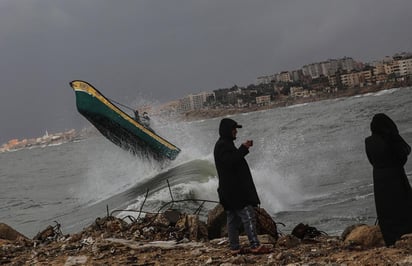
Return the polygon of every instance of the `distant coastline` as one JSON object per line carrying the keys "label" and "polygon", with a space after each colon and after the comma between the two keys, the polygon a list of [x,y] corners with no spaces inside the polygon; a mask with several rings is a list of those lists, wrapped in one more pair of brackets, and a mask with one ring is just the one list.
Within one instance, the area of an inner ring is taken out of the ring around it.
{"label": "distant coastline", "polygon": [[30,148],[50,146],[54,145],[58,145],[69,142],[81,139],[83,135],[82,133],[78,133],[75,129],[71,129],[65,132],[55,133],[50,133],[50,134],[46,131],[44,135],[41,137],[26,139],[18,140],[20,139],[12,139],[0,146],[0,153],[7,152],[16,151],[21,149]]}
{"label": "distant coastline", "polygon": [[345,90],[339,90],[333,93],[329,93],[319,94],[315,96],[301,97],[284,96],[269,105],[248,107],[236,108],[231,107],[215,109],[202,109],[189,111],[181,114],[180,118],[184,121],[192,121],[202,119],[208,119],[241,113],[245,113],[273,109],[275,108],[307,103],[331,99],[348,97],[370,93],[396,88],[403,88],[410,87],[410,83],[387,83],[385,84],[370,86],[359,88],[349,88]]}

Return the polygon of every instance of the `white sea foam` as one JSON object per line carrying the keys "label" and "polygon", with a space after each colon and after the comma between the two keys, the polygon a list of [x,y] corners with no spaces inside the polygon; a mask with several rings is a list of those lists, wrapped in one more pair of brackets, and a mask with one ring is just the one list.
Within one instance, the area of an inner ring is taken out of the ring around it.
{"label": "white sea foam", "polygon": [[299,104],[296,104],[285,107],[287,108],[296,108],[305,106],[309,104],[310,103],[303,103]]}
{"label": "white sea foam", "polygon": [[142,160],[119,148],[113,144],[103,139],[96,142],[99,148],[87,151],[89,156],[88,159],[88,167],[83,174],[85,175],[81,185],[77,188],[73,188],[73,192],[84,201],[91,204],[121,192],[127,188],[135,184],[151,177],[160,171],[160,167],[154,160]]}
{"label": "white sea foam", "polygon": [[394,89],[390,89],[379,91],[375,93],[374,92],[374,96],[380,96],[388,94],[391,94],[395,92],[400,90],[400,88],[392,88]]}
{"label": "white sea foam", "polygon": [[287,207],[302,201],[304,199],[300,188],[298,179],[294,176],[290,176],[282,175],[278,173],[272,169],[268,168],[261,169],[252,171],[262,206],[271,213],[274,213],[288,209]]}

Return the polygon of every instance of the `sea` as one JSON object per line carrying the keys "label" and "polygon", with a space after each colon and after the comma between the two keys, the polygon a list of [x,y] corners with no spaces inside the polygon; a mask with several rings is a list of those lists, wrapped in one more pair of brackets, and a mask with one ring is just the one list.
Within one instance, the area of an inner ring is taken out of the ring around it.
{"label": "sea", "polygon": [[[50,225],[60,225],[64,234],[75,233],[92,224],[96,218],[112,215],[131,221],[150,212],[157,212],[172,208],[187,213],[198,213],[201,219],[206,221],[208,211],[216,206],[218,180],[213,158],[213,147],[218,138],[218,126],[222,117],[188,122],[176,122],[166,117],[152,117],[152,126],[157,133],[182,149],[176,160],[161,163],[153,159],[136,156],[118,147],[99,134],[77,141],[57,145],[0,153],[0,222],[5,223],[27,236],[32,237]],[[396,88],[387,90],[344,98],[333,99],[228,116],[244,126],[239,131],[235,144],[239,145],[246,140],[253,140],[254,144],[246,157],[263,207],[274,219],[281,233],[287,234],[299,223],[307,224],[334,236],[340,235],[347,226],[360,223],[371,224],[376,223],[372,176],[372,168],[365,155],[364,139],[370,135],[370,123],[374,114],[384,112],[395,121],[401,134],[408,143],[412,145],[412,88]],[[412,179],[412,157],[405,166],[408,178]]]}

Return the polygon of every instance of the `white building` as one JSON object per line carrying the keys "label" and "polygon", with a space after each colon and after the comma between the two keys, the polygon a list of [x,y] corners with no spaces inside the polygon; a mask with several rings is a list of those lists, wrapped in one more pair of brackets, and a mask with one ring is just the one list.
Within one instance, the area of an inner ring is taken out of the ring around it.
{"label": "white building", "polygon": [[348,57],[343,57],[345,58],[337,59],[330,59],[326,61],[322,62],[309,64],[302,67],[303,74],[306,76],[310,76],[313,79],[318,78],[322,75],[325,76],[329,76],[333,75],[340,69],[345,70],[349,72],[355,69],[355,62],[352,58]]}
{"label": "white building", "polygon": [[397,67],[395,73],[396,74],[400,76],[405,76],[412,75],[412,58],[408,58],[410,59],[403,59],[395,61],[397,65]]}
{"label": "white building", "polygon": [[299,97],[303,96],[303,91],[304,91],[303,87],[296,87],[292,86],[290,89],[290,96],[293,97]]}
{"label": "white building", "polygon": [[178,109],[180,112],[184,112],[194,110],[198,110],[202,109],[204,104],[207,100],[209,96],[213,96],[214,94],[215,93],[207,92],[201,92],[203,93],[195,94],[191,94],[184,98],[179,100],[179,104]]}
{"label": "white building", "polygon": [[278,74],[281,76],[279,77],[281,82],[291,82],[292,80],[290,73],[288,71],[284,71]]}
{"label": "white building", "polygon": [[256,83],[257,84],[267,84],[271,83],[272,80],[275,80],[275,75],[269,75],[265,76],[261,76],[257,78]]}
{"label": "white building", "polygon": [[264,96],[260,96],[256,97],[256,104],[259,106],[269,105],[270,103],[270,95],[262,95]]}

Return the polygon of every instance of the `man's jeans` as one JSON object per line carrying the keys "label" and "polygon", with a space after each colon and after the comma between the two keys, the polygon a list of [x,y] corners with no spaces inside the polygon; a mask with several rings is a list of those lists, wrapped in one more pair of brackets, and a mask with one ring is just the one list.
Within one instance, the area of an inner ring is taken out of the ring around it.
{"label": "man's jeans", "polygon": [[240,249],[239,238],[239,231],[242,224],[245,232],[248,237],[250,244],[252,248],[258,247],[260,244],[257,236],[256,229],[256,224],[255,211],[252,206],[248,205],[242,209],[236,210],[226,210],[227,218],[227,222],[229,242],[231,250],[236,250]]}

